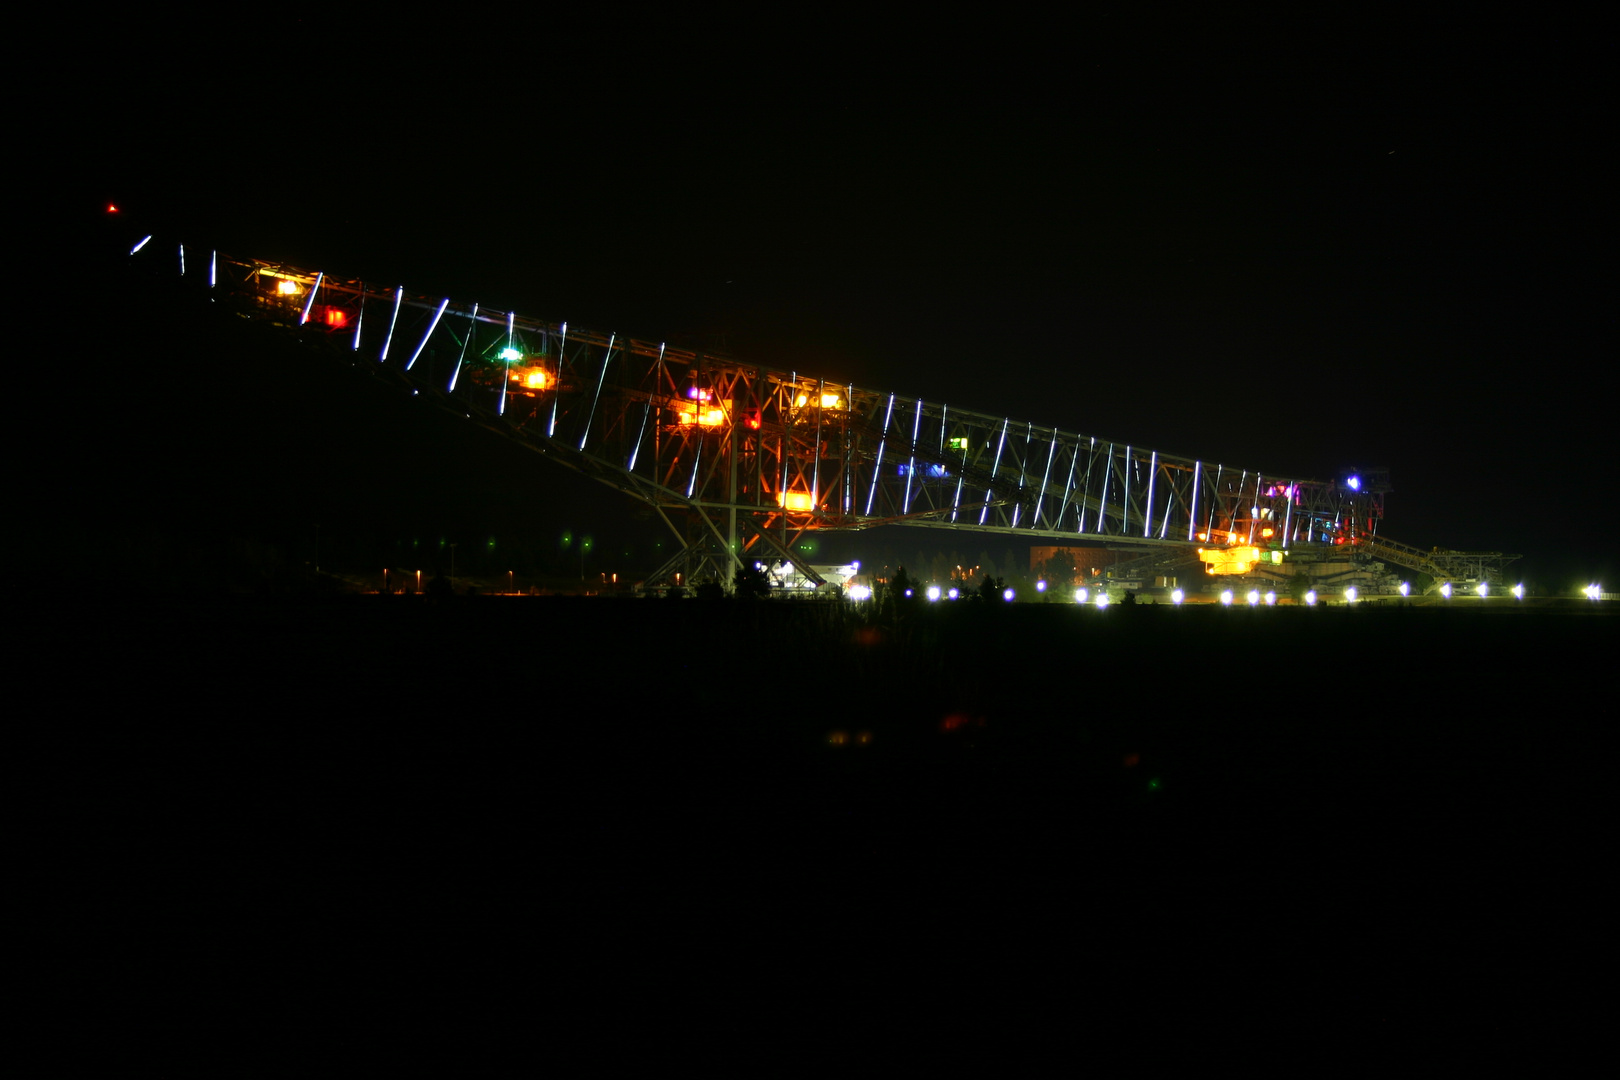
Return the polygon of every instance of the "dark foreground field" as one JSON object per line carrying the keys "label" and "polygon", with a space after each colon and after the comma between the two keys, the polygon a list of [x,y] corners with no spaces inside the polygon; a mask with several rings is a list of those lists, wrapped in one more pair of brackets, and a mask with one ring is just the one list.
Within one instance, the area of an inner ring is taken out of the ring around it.
{"label": "dark foreground field", "polygon": [[1411,1032],[1465,1016],[1486,1031],[1502,1016],[1596,1017],[1599,1000],[1580,991],[1612,859],[1603,823],[1617,621],[1586,607],[1497,614],[1430,609],[1297,611],[965,607],[868,627],[812,605],[483,597],[434,606],[409,598],[349,597],[323,602],[212,601],[59,607],[41,632],[40,675],[56,703],[29,722],[50,725],[56,746],[37,820],[73,945],[61,977],[117,999],[238,993],[238,985],[362,1006],[396,963],[410,969],[450,940],[479,990],[512,986],[511,1007],[565,987],[576,1001],[619,1007],[625,994],[681,1008],[723,986],[795,1001],[830,991],[839,1003],[896,984],[970,1000],[1105,991],[1129,976],[1220,1010],[1241,999],[1266,1014]]}

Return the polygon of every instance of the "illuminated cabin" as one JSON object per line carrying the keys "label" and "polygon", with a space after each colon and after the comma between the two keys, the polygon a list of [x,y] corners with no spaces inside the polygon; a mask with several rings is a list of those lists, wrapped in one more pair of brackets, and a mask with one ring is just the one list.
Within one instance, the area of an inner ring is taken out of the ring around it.
{"label": "illuminated cabin", "polygon": [[673,415],[675,426],[688,426],[695,425],[705,428],[717,428],[723,426],[731,413],[733,403],[731,399],[720,401],[710,400],[706,391],[701,399],[684,400],[680,398],[670,398],[665,408]]}
{"label": "illuminated cabin", "polygon": [[352,324],[352,318],[348,311],[339,306],[317,304],[312,307],[308,323],[322,326],[334,331],[351,329]]}
{"label": "illuminated cabin", "polygon": [[530,364],[520,367],[512,367],[506,375],[511,392],[534,398],[539,393],[553,388],[555,384],[554,376],[543,367],[537,364]]}
{"label": "illuminated cabin", "polygon": [[1260,549],[1251,545],[1244,545],[1227,548],[1209,549],[1200,548],[1198,552],[1199,559],[1204,563],[1206,573],[1212,575],[1246,575],[1263,558]]}
{"label": "illuminated cabin", "polygon": [[778,505],[789,511],[809,512],[817,509],[815,495],[808,491],[788,491],[777,493],[776,501]]}

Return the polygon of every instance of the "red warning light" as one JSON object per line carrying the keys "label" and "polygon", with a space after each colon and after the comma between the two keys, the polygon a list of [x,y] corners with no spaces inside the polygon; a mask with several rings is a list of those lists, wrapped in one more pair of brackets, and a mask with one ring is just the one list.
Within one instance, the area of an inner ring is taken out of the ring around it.
{"label": "red warning light", "polygon": [[336,328],[341,328],[345,326],[347,321],[346,313],[340,309],[336,308],[327,308],[325,312],[325,322],[330,326]]}
{"label": "red warning light", "polygon": [[109,203],[107,207],[107,213],[118,213],[118,208],[113,204]]}

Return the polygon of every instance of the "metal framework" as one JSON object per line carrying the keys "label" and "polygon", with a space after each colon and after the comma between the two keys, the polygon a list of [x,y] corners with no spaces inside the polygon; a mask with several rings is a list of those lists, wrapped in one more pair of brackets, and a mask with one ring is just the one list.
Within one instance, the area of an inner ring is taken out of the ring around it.
{"label": "metal framework", "polygon": [[1382,470],[1322,482],[1176,455],[1118,440],[759,366],[720,353],[692,351],[280,264],[215,255],[210,258],[210,287],[236,301],[245,313],[327,336],[331,345],[373,363],[449,408],[652,506],[683,544],[680,552],[648,581],[715,576],[729,583],[744,558],[787,560],[797,538],[810,530],[858,529],[891,523],[1062,540],[1084,539],[1143,549],[1249,544],[1283,548],[1375,536],[1389,483]]}
{"label": "metal framework", "polygon": [[1437,548],[1423,550],[1384,537],[1368,536],[1356,541],[1360,552],[1369,557],[1417,571],[1428,576],[1431,580],[1423,592],[1430,593],[1440,590],[1447,582],[1475,581],[1501,585],[1505,578],[1505,567],[1522,556],[1497,552],[1468,552]]}

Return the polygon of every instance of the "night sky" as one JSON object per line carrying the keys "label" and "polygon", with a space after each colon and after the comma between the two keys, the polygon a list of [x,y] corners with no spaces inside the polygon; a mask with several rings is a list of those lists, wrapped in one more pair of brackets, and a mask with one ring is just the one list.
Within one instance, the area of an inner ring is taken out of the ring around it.
{"label": "night sky", "polygon": [[[14,94],[14,169],[47,189],[66,222],[68,265],[34,275],[32,237],[57,254],[52,220],[17,202],[13,315],[45,344],[12,355],[16,459],[15,561],[53,597],[21,622],[21,666],[43,687],[23,709],[25,878],[39,968],[29,992],[98,1037],[54,1040],[53,1054],[252,1052],[376,1056],[424,1006],[435,1031],[465,998],[484,1028],[523,1031],[526,1054],[665,1051],[664,1022],[711,1057],[780,1030],[791,1047],[914,1043],[912,1017],[944,1017],[953,1032],[1099,1031],[1098,1012],[1233,1018],[1230,1032],[1335,1031],[1335,1047],[1501,1054],[1518,1038],[1542,1063],[1608,1030],[1585,970],[1613,920],[1593,882],[1606,844],[1609,729],[1587,690],[1619,624],[1585,604],[1525,604],[1503,619],[1451,604],[1274,611],[967,604],[861,613],[817,605],[583,600],[304,603],[335,581],[293,569],[299,588],[244,604],[244,575],[372,526],[378,554],[416,528],[514,529],[538,505],[558,528],[618,515],[668,544],[642,508],[505,440],[204,302],[193,282],[153,285],[111,242],[128,229],[545,319],[727,352],[767,365],[1271,473],[1332,477],[1348,465],[1392,470],[1383,534],[1413,546],[1523,552],[1522,577],[1548,591],[1620,582],[1614,485],[1609,35],[1594,27],[1480,13],[1375,21],[1346,6],[1286,16],[986,8],[950,23],[944,9],[753,8],[725,18],[680,9],[655,26],[625,5],[586,15],[260,6],[165,20],[131,8],[61,33],[17,35],[41,73]],[[1009,538],[893,528],[899,552],[939,543],[1002,560]]]}
{"label": "night sky", "polygon": [[279,22],[123,26],[94,44],[97,96],[71,131],[74,146],[96,148],[71,212],[88,216],[105,200],[207,246],[645,338],[714,347],[773,366],[1268,472],[1327,477],[1348,466],[1388,465],[1394,484],[1382,532],[1407,544],[1525,553],[1521,573],[1554,582],[1616,575],[1609,300],[1606,142],[1598,72],[1580,26],[1221,18],[1194,23],[1106,14],[1009,27],[827,23],[767,33],[724,22],[625,28],[526,20],[510,25],[283,14]]}

